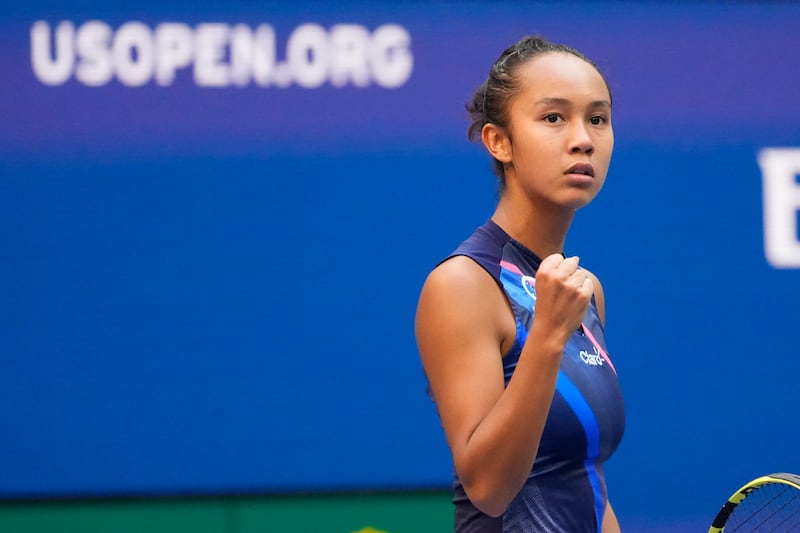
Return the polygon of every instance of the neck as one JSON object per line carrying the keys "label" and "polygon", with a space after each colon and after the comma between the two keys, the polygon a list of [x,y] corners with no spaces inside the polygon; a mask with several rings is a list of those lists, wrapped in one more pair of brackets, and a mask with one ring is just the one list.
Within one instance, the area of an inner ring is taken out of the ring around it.
{"label": "neck", "polygon": [[557,253],[563,253],[567,233],[574,217],[575,211],[547,205],[533,205],[529,203],[514,202],[511,196],[503,194],[491,219],[502,228],[513,238],[524,245],[543,259],[548,256]]}

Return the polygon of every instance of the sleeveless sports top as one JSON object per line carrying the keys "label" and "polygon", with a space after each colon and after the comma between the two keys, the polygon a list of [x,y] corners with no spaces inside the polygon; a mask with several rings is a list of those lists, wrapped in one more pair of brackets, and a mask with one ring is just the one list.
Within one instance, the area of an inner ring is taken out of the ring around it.
{"label": "sleeveless sports top", "polygon": [[[454,481],[455,533],[526,532],[570,533],[600,532],[607,501],[607,493],[603,465],[620,443],[625,425],[624,405],[615,369],[607,353],[603,327],[599,319],[593,298],[580,329],[571,337],[564,350],[555,392],[532,471],[522,489],[501,517],[493,518],[479,511],[469,500],[457,476]],[[534,317],[535,275],[541,260],[491,220],[478,229],[449,256],[465,255],[474,260],[492,275],[504,292],[512,307],[517,327],[515,343],[503,359],[505,385],[511,379]]]}

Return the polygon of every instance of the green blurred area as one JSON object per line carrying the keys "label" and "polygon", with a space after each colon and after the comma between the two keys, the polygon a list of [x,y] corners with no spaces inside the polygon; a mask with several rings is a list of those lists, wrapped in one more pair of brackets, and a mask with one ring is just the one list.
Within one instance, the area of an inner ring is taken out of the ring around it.
{"label": "green blurred area", "polygon": [[453,510],[450,491],[412,492],[238,497],[102,500],[71,500],[0,503],[0,533],[260,533],[269,532],[314,533],[439,533],[453,531]]}

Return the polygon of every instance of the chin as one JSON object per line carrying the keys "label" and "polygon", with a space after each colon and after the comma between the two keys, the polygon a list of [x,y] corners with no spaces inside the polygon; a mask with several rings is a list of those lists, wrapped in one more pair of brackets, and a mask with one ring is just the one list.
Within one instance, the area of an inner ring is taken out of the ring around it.
{"label": "chin", "polygon": [[575,211],[590,204],[596,197],[599,191],[593,191],[590,193],[584,190],[579,194],[570,195],[568,198],[564,198],[560,204],[566,208]]}

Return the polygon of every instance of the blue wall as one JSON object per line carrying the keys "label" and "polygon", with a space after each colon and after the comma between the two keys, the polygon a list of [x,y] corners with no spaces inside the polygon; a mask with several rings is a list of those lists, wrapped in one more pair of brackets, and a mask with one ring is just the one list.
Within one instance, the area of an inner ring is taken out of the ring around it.
{"label": "blue wall", "polygon": [[[628,427],[621,448],[608,466],[611,498],[625,527],[702,528],[733,489],[763,472],[800,470],[792,395],[800,365],[797,355],[800,287],[797,212],[800,208],[800,108],[795,101],[800,79],[800,6],[780,3],[571,3],[562,6],[480,2],[294,4],[203,2],[29,2],[12,4],[0,20],[0,317],[0,428],[0,497],[273,492],[445,487],[452,475],[448,451],[424,382],[413,339],[413,316],[420,285],[433,265],[492,213],[496,190],[487,155],[466,140],[463,104],[503,48],[527,32],[575,46],[597,61],[613,88],[616,149],[605,191],[576,218],[567,249],[602,278],[607,298],[607,337],[627,401]],[[276,70],[264,59],[232,59],[231,34],[238,26],[274,34]],[[52,42],[62,21],[70,21],[78,44],[73,52]],[[790,149],[759,165],[759,153],[776,146]],[[261,83],[245,76],[256,63],[262,66]],[[764,205],[767,188],[779,199]],[[765,239],[780,253],[768,257]]]}

